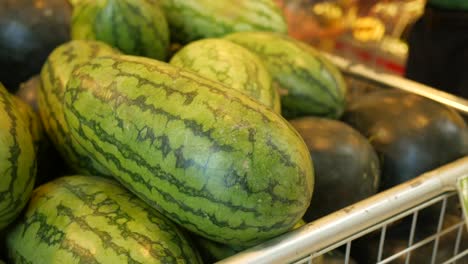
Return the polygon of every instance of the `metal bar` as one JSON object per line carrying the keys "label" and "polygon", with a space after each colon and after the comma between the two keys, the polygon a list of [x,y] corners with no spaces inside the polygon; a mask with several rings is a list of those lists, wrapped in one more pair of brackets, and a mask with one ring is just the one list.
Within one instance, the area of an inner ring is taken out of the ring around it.
{"label": "metal bar", "polygon": [[384,241],[385,241],[386,231],[387,225],[384,225],[381,232],[381,235],[379,243],[379,248],[378,253],[377,262],[381,261],[383,253]]}
{"label": "metal bar", "polygon": [[329,245],[336,243],[365,229],[373,226],[398,213],[403,212],[421,203],[430,198],[450,190],[455,190],[455,184],[457,178],[468,174],[468,157],[464,157],[451,163],[429,172],[425,173],[414,179],[383,192],[310,223],[300,228],[272,239],[266,242],[218,262],[219,263],[285,263],[293,261],[308,253],[317,251]]}
{"label": "metal bar", "polygon": [[350,73],[361,76],[365,76],[369,80],[377,82],[389,87],[407,91],[417,94],[454,108],[468,115],[468,100],[455,96],[451,94],[411,80],[394,75],[375,71],[361,64],[354,64],[347,59],[330,54],[324,53],[327,58],[345,73]]}
{"label": "metal bar", "polygon": [[[447,199],[446,197],[443,201],[440,214],[439,219],[437,230],[437,233],[440,233],[441,229],[442,230],[444,218],[447,203]],[[432,258],[431,263],[434,264],[436,260],[439,242],[439,237],[437,237],[434,244]]]}
{"label": "metal bar", "polygon": [[349,264],[350,256],[351,249],[351,245],[352,241],[348,241],[346,245],[345,261],[345,264]]}
{"label": "metal bar", "polygon": [[456,256],[455,256],[448,260],[443,263],[444,264],[456,263],[455,262],[455,261],[460,259],[465,256],[468,256],[468,249],[465,250]]}
{"label": "metal bar", "polygon": [[453,255],[456,256],[458,254],[460,245],[461,243],[461,241],[463,233],[463,226],[460,226],[458,230],[456,239],[454,248],[454,252]]}
{"label": "metal bar", "polygon": [[[418,213],[418,211],[415,211],[413,215],[411,228],[410,233],[409,241],[408,243],[408,247],[410,247],[413,245],[415,232],[416,228]],[[409,264],[410,262],[411,256],[411,252],[409,252],[406,258],[406,262],[404,263]]]}

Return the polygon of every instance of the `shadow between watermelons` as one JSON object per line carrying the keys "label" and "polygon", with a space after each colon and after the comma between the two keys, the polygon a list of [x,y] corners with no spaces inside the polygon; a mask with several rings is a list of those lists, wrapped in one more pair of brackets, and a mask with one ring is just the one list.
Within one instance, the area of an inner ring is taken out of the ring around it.
{"label": "shadow between watermelons", "polygon": [[[35,186],[38,186],[49,181],[64,175],[72,174],[71,170],[67,165],[56,149],[45,131],[42,132],[42,137],[38,143],[37,166],[37,172]],[[40,88],[41,83],[39,75],[35,75],[27,81],[20,84],[20,87],[16,94],[20,99],[28,104],[34,111],[38,115],[39,115],[38,108],[38,91]],[[38,117],[38,121],[42,123],[41,119]],[[43,128],[43,125],[40,127]]]}

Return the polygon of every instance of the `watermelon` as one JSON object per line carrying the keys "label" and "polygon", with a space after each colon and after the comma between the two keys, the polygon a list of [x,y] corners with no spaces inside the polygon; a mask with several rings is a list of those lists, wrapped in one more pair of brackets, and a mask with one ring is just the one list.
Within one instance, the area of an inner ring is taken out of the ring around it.
{"label": "watermelon", "polygon": [[172,42],[177,42],[182,44],[186,44],[195,40],[206,38],[220,37],[230,33],[244,31],[269,31],[287,34],[287,24],[280,9],[276,5],[273,0],[240,0],[236,1],[228,0],[161,0],[160,2],[169,24]]}
{"label": "watermelon", "polygon": [[127,54],[149,57],[161,60],[165,60],[168,55],[169,49],[169,28],[164,14],[158,4],[143,0],[83,0],[78,2],[74,6],[72,20],[71,33],[72,39],[82,39],[103,41]]}
{"label": "watermelon", "polygon": [[0,181],[0,231],[15,220],[15,219],[26,204],[32,191],[36,174],[36,151],[33,137],[31,133],[31,129],[24,112],[18,109],[16,103],[4,86],[0,82]]}
{"label": "watermelon", "polygon": [[309,149],[315,170],[315,191],[309,208],[303,218],[307,221],[312,221],[333,212],[373,195],[378,191],[380,180],[380,168],[378,156],[368,140],[356,130],[341,121],[315,117],[302,117],[290,121],[293,127],[297,130],[304,140]]}
{"label": "watermelon", "polygon": [[264,104],[279,113],[281,112],[278,92],[272,85],[271,77],[263,64],[257,56],[241,46],[223,39],[203,39],[191,43],[187,45],[175,54],[170,61],[170,64],[193,71],[202,76],[215,81],[219,81],[229,87],[240,91]]}
{"label": "watermelon", "polygon": [[127,188],[156,209],[190,231],[209,239],[225,244],[249,246],[289,230],[302,216],[309,205],[313,187],[313,171],[309,153],[303,141],[294,129],[280,116],[262,104],[239,92],[185,70],[152,59],[132,56],[97,58],[76,68],[71,77],[65,94],[64,111],[71,136],[86,150],[91,158],[101,164]]}
{"label": "watermelon", "polygon": [[241,32],[228,35],[226,39],[230,40],[247,48],[259,56],[266,66],[275,84],[280,91],[281,97],[282,114],[289,119],[302,116],[316,116],[332,118],[339,118],[345,109],[346,88],[344,80],[338,69],[316,50],[310,46],[286,36],[269,32]]}
{"label": "watermelon", "polygon": [[39,187],[34,191],[24,216],[9,231],[7,235],[7,246],[9,257],[16,263],[201,263],[197,251],[191,246],[187,237],[176,225],[155,210],[149,207],[115,181],[100,177],[74,175],[60,178]]}
{"label": "watermelon", "polygon": [[380,191],[389,188],[418,176],[423,173],[437,168],[443,165],[468,154],[468,130],[464,121],[458,113],[452,109],[429,99],[413,94],[397,90],[380,90],[362,96],[350,104],[342,120],[349,124],[370,140],[379,157],[381,165],[381,178]]}
{"label": "watermelon", "polygon": [[0,81],[12,92],[16,91],[20,83],[26,81],[33,75],[38,74],[49,53],[58,45],[67,41],[70,39],[70,29],[71,7],[67,0],[0,0]]}
{"label": "watermelon", "polygon": [[117,54],[118,52],[104,43],[95,41],[74,40],[61,45],[55,49],[49,56],[41,71],[41,82],[38,93],[38,104],[40,116],[46,132],[53,144],[69,166],[74,171],[81,174],[92,175],[106,175],[100,164],[93,162],[83,150],[78,145],[72,146],[67,124],[65,122],[63,111],[63,100],[67,82],[71,73],[75,66],[84,63],[97,56],[104,55]]}

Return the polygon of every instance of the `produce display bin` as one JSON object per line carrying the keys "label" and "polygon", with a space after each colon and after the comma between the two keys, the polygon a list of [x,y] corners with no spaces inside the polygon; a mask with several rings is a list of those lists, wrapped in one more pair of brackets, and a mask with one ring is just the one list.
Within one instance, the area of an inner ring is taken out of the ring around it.
{"label": "produce display bin", "polygon": [[[374,259],[368,259],[369,263],[421,263],[412,260],[411,256],[416,251],[424,247],[430,247],[430,251],[426,253],[428,261],[423,263],[468,263],[468,234],[463,214],[458,210],[459,216],[447,226],[447,206],[459,202],[455,184],[459,178],[468,175],[468,157],[463,157],[455,161],[423,174],[416,178],[387,190],[314,221],[300,228],[217,262],[221,264],[238,263],[298,263],[332,263],[323,260],[323,255],[339,248],[342,253],[341,259],[333,263],[351,263],[351,253],[359,239],[372,234],[377,237],[375,245]],[[435,89],[400,77],[374,71],[361,65],[354,64],[344,59],[331,55],[327,56],[340,68],[349,82],[362,82],[370,88],[389,88],[405,90],[426,97],[454,108],[466,117],[468,113],[468,101]],[[408,221],[409,225],[405,246],[390,255],[383,254],[390,228],[403,221]],[[427,234],[422,238],[416,239],[416,231],[420,224],[417,217],[429,210],[434,217],[432,232]],[[442,261],[440,258],[440,247],[442,239],[452,233],[450,252]],[[392,262],[396,260],[401,262]]]}

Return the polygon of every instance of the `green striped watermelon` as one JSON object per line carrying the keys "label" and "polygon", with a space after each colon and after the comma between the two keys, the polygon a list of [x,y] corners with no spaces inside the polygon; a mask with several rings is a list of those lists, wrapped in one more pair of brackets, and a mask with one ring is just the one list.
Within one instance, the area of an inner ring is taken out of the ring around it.
{"label": "green striped watermelon", "polygon": [[71,31],[72,39],[83,39],[103,41],[127,54],[144,56],[162,60],[167,58],[169,51],[169,28],[164,14],[158,4],[145,0],[81,0],[75,4],[73,9]]}
{"label": "green striped watermelon", "polygon": [[100,175],[105,174],[101,165],[91,160],[80,146],[71,144],[71,138],[64,118],[63,109],[63,103],[66,86],[70,75],[75,66],[84,63],[97,56],[115,54],[118,52],[102,42],[92,41],[75,40],[66,43],[59,46],[50,54],[43,67],[41,73],[41,83],[38,95],[38,103],[40,116],[46,132],[54,145],[71,168],[75,171],[81,174],[92,175]]}
{"label": "green striped watermelon", "polygon": [[11,259],[16,263],[140,263],[201,263],[197,252],[190,244],[185,234],[173,223],[155,210],[149,207],[115,181],[99,177],[87,176],[67,176],[55,180],[39,187],[34,191],[24,217],[13,226],[7,235],[7,248]]}
{"label": "green striped watermelon", "polygon": [[283,33],[287,33],[287,25],[285,19],[273,0],[239,0],[235,1],[229,0],[161,0],[161,5],[166,15],[171,31],[171,38],[173,42],[177,42],[185,44],[198,39],[214,37],[219,37],[233,32],[246,31],[269,31]]}
{"label": "green striped watermelon", "polygon": [[93,159],[104,165],[106,169],[129,189],[149,204],[185,228],[207,238],[226,244],[239,245],[251,245],[289,230],[302,216],[310,203],[313,186],[313,171],[308,150],[300,136],[282,117],[242,93],[201,77],[189,71],[147,58],[128,56],[95,59],[74,70],[65,94],[64,112],[71,134]]}
{"label": "green striped watermelon", "polygon": [[226,40],[220,39],[204,39],[190,43],[176,53],[171,59],[170,64],[184,68],[193,71],[202,76],[215,81],[219,81],[229,87],[240,91],[264,104],[274,110],[275,112],[280,113],[281,109],[278,92],[272,85],[271,78],[266,68],[257,56],[241,46]]}
{"label": "green striped watermelon", "polygon": [[231,34],[225,38],[249,49],[260,57],[267,67],[274,81],[282,91],[281,103],[284,116],[288,118],[309,115],[338,118],[342,115],[345,105],[346,88],[344,80],[339,70],[316,50],[310,46],[287,36],[266,32],[243,32]]}
{"label": "green striped watermelon", "polygon": [[18,109],[16,103],[4,86],[0,82],[0,230],[4,228],[11,223],[15,219],[26,204],[33,189],[36,173],[36,151],[31,130],[24,112]]}

